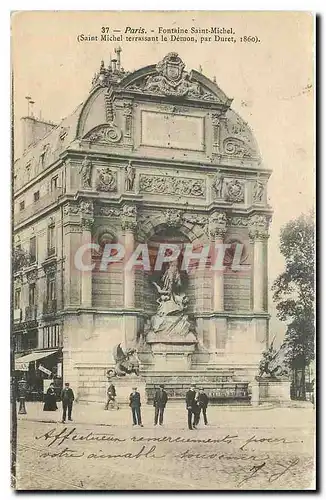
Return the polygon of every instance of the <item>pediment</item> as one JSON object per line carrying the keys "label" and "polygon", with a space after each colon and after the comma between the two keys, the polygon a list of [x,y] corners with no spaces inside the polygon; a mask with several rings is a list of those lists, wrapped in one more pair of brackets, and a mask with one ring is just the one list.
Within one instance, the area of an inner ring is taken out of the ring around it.
{"label": "pediment", "polygon": [[170,53],[156,65],[148,66],[130,74],[120,82],[120,88],[135,93],[173,97],[210,102],[229,107],[232,102],[217,85],[202,74],[194,70],[189,72],[185,71],[185,65],[177,53]]}

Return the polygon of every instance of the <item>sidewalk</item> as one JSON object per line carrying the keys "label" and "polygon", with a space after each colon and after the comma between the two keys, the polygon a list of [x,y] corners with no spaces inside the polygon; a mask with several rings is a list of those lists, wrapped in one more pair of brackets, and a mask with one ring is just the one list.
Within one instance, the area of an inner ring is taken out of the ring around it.
{"label": "sidewalk", "polygon": [[[287,408],[276,407],[271,405],[252,407],[209,406],[207,411],[209,422],[209,428],[216,427],[228,427],[234,425],[243,428],[249,427],[266,428],[270,427],[279,428],[285,428],[302,427],[303,418],[307,426],[312,425],[315,419],[315,411],[310,403],[310,406]],[[131,426],[131,413],[128,406],[122,407],[118,410],[104,410],[104,404],[90,404],[74,403],[72,416],[74,425],[110,426],[114,427]],[[62,404],[58,402],[58,410],[54,412],[43,412],[43,402],[26,402],[27,415],[17,415],[19,424],[25,421],[45,423],[61,423],[62,413]],[[184,405],[174,406],[167,405],[165,412],[165,428],[181,429],[186,428],[187,418],[187,413]],[[153,407],[149,405],[142,405],[142,418],[144,427],[153,427],[154,411]]]}

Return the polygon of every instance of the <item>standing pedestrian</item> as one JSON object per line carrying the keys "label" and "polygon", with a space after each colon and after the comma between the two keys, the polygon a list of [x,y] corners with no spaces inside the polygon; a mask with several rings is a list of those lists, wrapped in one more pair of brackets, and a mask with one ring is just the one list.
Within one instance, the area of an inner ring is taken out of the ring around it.
{"label": "standing pedestrian", "polygon": [[111,383],[108,388],[107,391],[107,402],[105,406],[105,410],[109,410],[108,409],[111,401],[117,408],[116,402],[115,404],[116,390],[114,384]]}
{"label": "standing pedestrian", "polygon": [[154,397],[153,406],[155,407],[154,424],[156,426],[159,419],[159,425],[163,425],[163,419],[165,407],[168,400],[168,397],[166,392],[164,389],[164,385],[160,385],[158,390],[155,393]]}
{"label": "standing pedestrian", "polygon": [[69,387],[69,383],[67,381],[64,388],[61,393],[62,406],[63,410],[62,423],[65,423],[67,411],[68,408],[68,421],[72,421],[71,417],[74,398],[74,395],[73,390]]}
{"label": "standing pedestrian", "polygon": [[44,402],[43,411],[54,411],[58,409],[56,402],[56,395],[53,381],[50,385],[44,398]]}
{"label": "standing pedestrian", "polygon": [[194,386],[191,386],[189,390],[187,391],[186,396],[186,408],[188,412],[188,426],[189,430],[196,429],[197,418],[198,412],[198,405],[196,399],[196,391]]}
{"label": "standing pedestrian", "polygon": [[208,425],[207,416],[206,412],[208,404],[208,397],[203,388],[201,388],[197,397],[198,405],[199,409],[198,416],[198,421],[196,425],[199,423],[200,417],[201,412],[202,412],[205,426],[206,425]]}
{"label": "standing pedestrian", "polygon": [[132,392],[129,397],[129,406],[131,407],[133,422],[133,426],[138,425],[143,428],[143,426],[141,418],[141,411],[140,409],[141,405],[141,401],[140,394],[137,390],[137,387],[134,387]]}

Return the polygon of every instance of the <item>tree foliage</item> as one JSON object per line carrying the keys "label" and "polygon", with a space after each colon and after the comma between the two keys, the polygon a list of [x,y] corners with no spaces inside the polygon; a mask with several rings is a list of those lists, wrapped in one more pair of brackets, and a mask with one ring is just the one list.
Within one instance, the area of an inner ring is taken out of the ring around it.
{"label": "tree foliage", "polygon": [[285,335],[284,344],[287,353],[286,360],[292,368],[304,368],[314,359],[315,343],[314,345],[315,331],[315,249],[314,218],[312,213],[308,215],[302,215],[296,219],[287,223],[281,230],[280,237],[280,250],[285,259],[285,270],[275,281],[272,288],[276,305],[278,318],[287,323],[287,330]]}
{"label": "tree foliage", "polygon": [[15,273],[19,271],[23,268],[29,265],[30,260],[29,255],[26,251],[19,247],[20,248],[15,248],[13,249],[12,258],[12,272]]}

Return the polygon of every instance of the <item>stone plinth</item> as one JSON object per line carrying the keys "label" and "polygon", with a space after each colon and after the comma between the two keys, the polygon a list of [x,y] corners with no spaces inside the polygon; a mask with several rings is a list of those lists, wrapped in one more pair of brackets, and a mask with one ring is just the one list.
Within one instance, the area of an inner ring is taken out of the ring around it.
{"label": "stone plinth", "polygon": [[107,386],[112,383],[115,387],[116,391],[116,401],[119,406],[129,406],[129,397],[133,387],[137,387],[138,392],[140,393],[142,406],[147,403],[147,398],[145,389],[146,385],[145,381],[142,377],[138,377],[133,375],[127,375],[124,377],[113,377],[108,380]]}
{"label": "stone plinth", "polygon": [[151,331],[147,336],[146,341],[151,347],[152,353],[154,358],[155,370],[160,371],[178,371],[183,370],[188,371],[191,367],[191,354],[194,352],[197,340],[193,333],[189,333],[186,337],[172,336],[165,339],[157,339],[156,335]]}
{"label": "stone plinth", "polygon": [[272,402],[281,404],[285,404],[291,402],[290,393],[290,386],[291,382],[287,378],[283,377],[276,378],[270,377],[256,377],[254,382],[252,382],[251,386],[252,392],[252,396],[251,401],[253,406],[256,406],[263,402]]}

